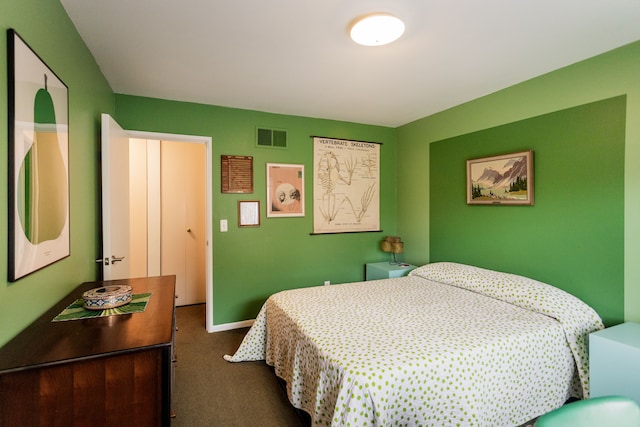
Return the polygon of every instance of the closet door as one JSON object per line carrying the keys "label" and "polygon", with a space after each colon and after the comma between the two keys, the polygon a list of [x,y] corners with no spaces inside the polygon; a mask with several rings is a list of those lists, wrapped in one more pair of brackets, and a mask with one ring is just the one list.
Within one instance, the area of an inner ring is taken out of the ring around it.
{"label": "closet door", "polygon": [[206,265],[205,208],[205,148],[204,144],[162,141],[161,146],[161,271],[163,275],[176,275],[176,305],[204,303],[206,299],[205,277]]}
{"label": "closet door", "polygon": [[206,204],[205,190],[206,178],[206,149],[205,145],[192,143],[183,145],[186,169],[185,173],[186,187],[184,192],[185,198],[185,224],[188,231],[186,235],[186,254],[185,264],[187,295],[187,304],[202,303],[206,302],[206,224],[205,220]]}

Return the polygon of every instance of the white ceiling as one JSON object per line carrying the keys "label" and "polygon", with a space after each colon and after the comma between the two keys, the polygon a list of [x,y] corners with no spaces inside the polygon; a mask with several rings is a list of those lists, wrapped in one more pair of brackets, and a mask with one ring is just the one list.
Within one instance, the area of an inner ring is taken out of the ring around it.
{"label": "white ceiling", "polygon": [[[395,127],[640,39],[640,0],[60,0],[115,92],[150,97]],[[397,42],[381,47],[366,47],[355,44],[348,37],[348,25],[357,17],[372,12],[391,12],[405,21],[406,32]]]}

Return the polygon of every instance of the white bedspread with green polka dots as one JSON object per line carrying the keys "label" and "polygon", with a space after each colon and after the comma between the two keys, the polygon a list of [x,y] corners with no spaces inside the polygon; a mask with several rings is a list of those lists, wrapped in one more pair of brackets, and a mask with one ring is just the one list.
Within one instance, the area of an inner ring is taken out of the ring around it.
{"label": "white bedspread with green polka dots", "polygon": [[288,396],[293,405],[310,413],[313,426],[516,426],[563,404],[569,396],[582,397],[588,394],[587,338],[589,333],[603,327],[600,317],[583,302],[561,290],[528,278],[452,263],[436,263],[417,268],[408,277],[290,290],[274,294],[266,301],[235,355],[224,357],[229,361],[265,360],[286,383]]}

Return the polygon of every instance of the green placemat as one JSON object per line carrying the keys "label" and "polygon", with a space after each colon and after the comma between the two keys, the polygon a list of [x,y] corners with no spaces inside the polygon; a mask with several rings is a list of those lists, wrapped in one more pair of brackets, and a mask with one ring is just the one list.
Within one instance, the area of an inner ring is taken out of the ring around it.
{"label": "green placemat", "polygon": [[140,294],[133,294],[131,303],[115,308],[103,310],[88,310],[83,307],[83,298],[78,299],[70,305],[52,320],[52,322],[92,318],[116,315],[135,313],[143,312],[150,298],[151,293],[144,293]]}

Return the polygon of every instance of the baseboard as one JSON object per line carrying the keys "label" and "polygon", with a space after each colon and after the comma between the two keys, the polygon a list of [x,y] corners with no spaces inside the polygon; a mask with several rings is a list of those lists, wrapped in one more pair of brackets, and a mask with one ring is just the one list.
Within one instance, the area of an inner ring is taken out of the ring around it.
{"label": "baseboard", "polygon": [[217,325],[210,325],[206,330],[211,333],[214,332],[219,332],[236,329],[250,327],[254,324],[255,318],[250,320],[245,320],[245,321],[229,323]]}

